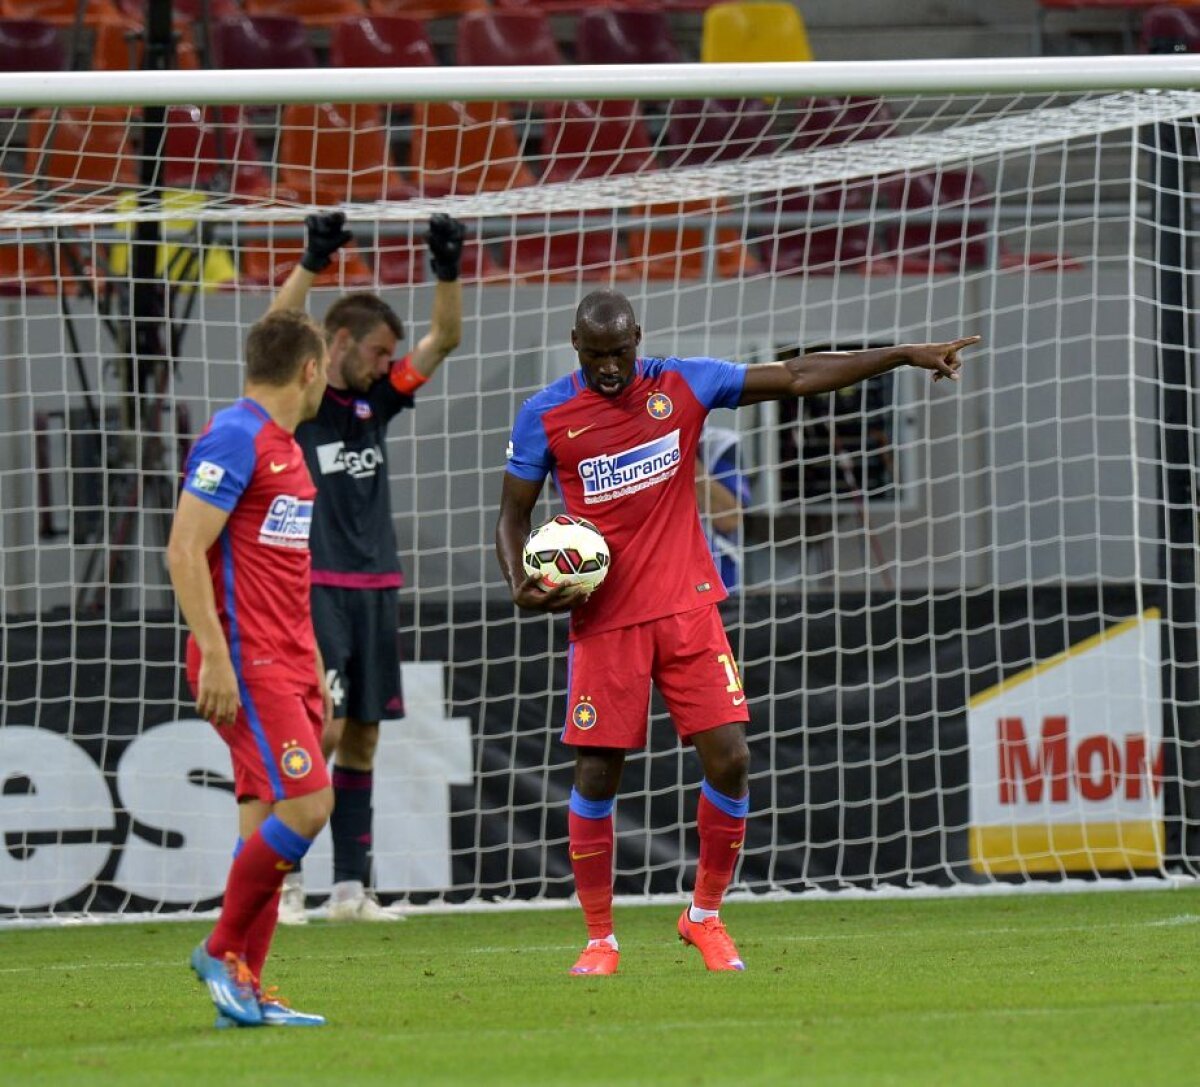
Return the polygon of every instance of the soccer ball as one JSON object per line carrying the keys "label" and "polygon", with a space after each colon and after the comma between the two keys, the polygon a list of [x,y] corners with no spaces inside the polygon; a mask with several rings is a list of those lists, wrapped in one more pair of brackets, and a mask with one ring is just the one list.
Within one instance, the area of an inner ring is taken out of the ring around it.
{"label": "soccer ball", "polygon": [[583,585],[591,592],[603,581],[609,569],[610,555],[604,538],[590,521],[562,514],[535,529],[526,541],[523,554],[523,565],[530,576],[537,577],[546,589],[562,585]]}

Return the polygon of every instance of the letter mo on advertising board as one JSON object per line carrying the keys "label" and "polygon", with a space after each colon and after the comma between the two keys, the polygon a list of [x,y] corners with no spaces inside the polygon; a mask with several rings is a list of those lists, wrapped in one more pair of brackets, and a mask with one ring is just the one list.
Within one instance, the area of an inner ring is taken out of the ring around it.
{"label": "letter mo on advertising board", "polygon": [[972,699],[968,715],[971,808],[970,849],[973,868],[992,874],[1046,871],[1126,872],[1160,866],[1163,851],[1162,728],[1159,614],[1152,610],[1122,623],[1016,675]]}
{"label": "letter mo on advertising board", "polygon": [[[208,722],[191,718],[154,725],[125,746],[115,765],[103,767],[69,737],[46,729],[13,726],[0,729],[0,782],[20,782],[22,787],[0,790],[0,839],[11,846],[0,850],[0,907],[40,911],[87,891],[108,870],[116,891],[173,908],[210,902],[221,895],[238,827],[228,749]],[[450,785],[470,784],[474,772],[469,720],[446,717],[442,663],[408,661],[402,665],[406,718],[383,726],[375,766],[375,885],[382,891],[447,888],[451,882]],[[305,859],[306,886],[314,892],[329,888],[332,873],[331,848],[327,829]]]}

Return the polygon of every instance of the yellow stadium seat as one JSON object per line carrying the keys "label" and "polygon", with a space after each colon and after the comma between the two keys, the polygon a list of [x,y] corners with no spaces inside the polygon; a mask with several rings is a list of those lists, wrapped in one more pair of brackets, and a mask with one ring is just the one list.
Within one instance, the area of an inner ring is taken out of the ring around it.
{"label": "yellow stadium seat", "polygon": [[701,47],[701,60],[706,63],[743,63],[801,61],[813,61],[813,55],[803,19],[795,6],[786,2],[733,2],[713,4],[704,14]]}

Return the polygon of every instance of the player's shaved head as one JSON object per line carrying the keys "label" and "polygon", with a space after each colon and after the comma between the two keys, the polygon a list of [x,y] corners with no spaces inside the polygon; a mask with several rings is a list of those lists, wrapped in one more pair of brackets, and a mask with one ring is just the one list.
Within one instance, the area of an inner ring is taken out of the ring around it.
{"label": "player's shaved head", "polygon": [[637,325],[632,306],[627,297],[618,291],[607,289],[600,289],[586,295],[576,309],[574,326],[576,330],[580,330],[585,326],[597,330],[631,329]]}

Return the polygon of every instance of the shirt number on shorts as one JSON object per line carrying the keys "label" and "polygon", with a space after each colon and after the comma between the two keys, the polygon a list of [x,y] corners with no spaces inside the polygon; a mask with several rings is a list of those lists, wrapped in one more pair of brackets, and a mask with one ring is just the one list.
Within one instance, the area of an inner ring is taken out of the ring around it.
{"label": "shirt number on shorts", "polygon": [[735,694],[742,690],[742,685],[736,664],[728,654],[723,653],[717,656],[717,661],[724,667],[728,683],[725,689],[727,692]]}
{"label": "shirt number on shorts", "polygon": [[339,707],[343,704],[344,696],[344,688],[339,673],[333,669],[328,669],[326,675],[326,682],[333,703],[335,707]]}

